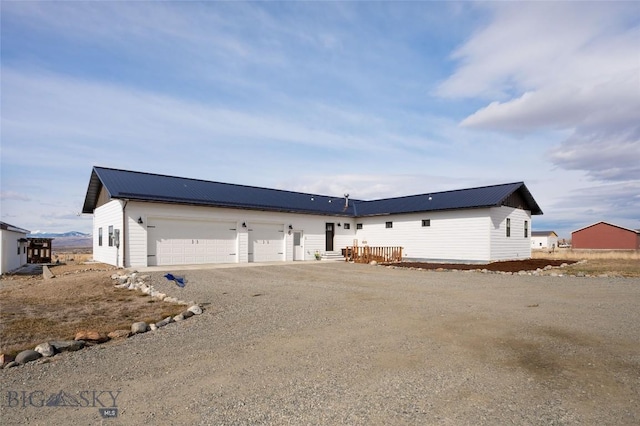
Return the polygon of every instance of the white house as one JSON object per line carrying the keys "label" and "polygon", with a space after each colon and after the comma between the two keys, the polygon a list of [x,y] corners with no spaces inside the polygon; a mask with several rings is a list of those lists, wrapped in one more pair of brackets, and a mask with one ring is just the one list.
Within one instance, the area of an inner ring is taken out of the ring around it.
{"label": "white house", "polygon": [[553,231],[533,231],[531,234],[531,248],[535,250],[552,250],[558,247],[558,238],[557,234]]}
{"label": "white house", "polygon": [[95,260],[118,266],[137,266],[313,260],[316,253],[339,252],[349,246],[402,246],[404,260],[475,262],[530,258],[531,253],[530,231],[532,215],[543,214],[523,182],[368,201],[326,196],[98,167],[93,167],[82,212],[93,215],[93,256]]}
{"label": "white house", "polygon": [[27,234],[31,233],[29,231],[0,221],[0,236],[1,240],[0,249],[0,275],[19,268],[27,263],[27,244],[28,246]]}

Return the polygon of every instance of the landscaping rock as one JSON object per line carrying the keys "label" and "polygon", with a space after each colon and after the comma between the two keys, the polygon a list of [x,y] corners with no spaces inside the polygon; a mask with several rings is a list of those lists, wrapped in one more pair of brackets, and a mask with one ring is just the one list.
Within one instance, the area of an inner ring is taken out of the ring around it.
{"label": "landscaping rock", "polygon": [[35,351],[40,353],[43,357],[50,357],[54,355],[55,355],[55,349],[50,343],[46,342],[38,345],[34,348]]}
{"label": "landscaping rock", "polygon": [[194,315],[194,313],[188,310],[185,311],[181,313],[181,314],[184,320],[185,319],[189,318]]}
{"label": "landscaping rock", "polygon": [[155,324],[158,328],[163,327],[169,324],[170,323],[174,322],[173,318],[171,317],[166,317],[166,318],[162,320]]}
{"label": "landscaping rock", "polygon": [[46,265],[43,265],[43,278],[46,280],[51,279],[56,277]]}
{"label": "landscaping rock", "polygon": [[173,320],[176,322],[183,321],[185,319],[183,315],[181,314],[183,313],[179,314],[173,317]]}
{"label": "landscaping rock", "polygon": [[66,352],[77,351],[85,347],[85,341],[79,340],[73,340],[71,341],[54,341],[48,342],[53,346],[57,352]]}
{"label": "landscaping rock", "polygon": [[13,361],[12,361],[8,363],[2,368],[8,369],[9,368],[15,367],[19,365],[17,362]]}
{"label": "landscaping rock", "polygon": [[77,332],[74,339],[75,341],[82,340],[88,343],[102,343],[108,341],[109,337],[105,333],[93,330],[82,330]]}
{"label": "landscaping rock", "polygon": [[38,359],[42,357],[40,353],[33,350],[25,350],[17,354],[15,361],[15,362],[19,364],[24,364]]}
{"label": "landscaping rock", "polygon": [[124,338],[128,338],[131,334],[130,330],[123,329],[119,329],[111,332],[107,334],[108,337],[112,339]]}
{"label": "landscaping rock", "polygon": [[148,331],[149,327],[147,323],[145,322],[137,322],[132,324],[131,329],[132,334],[144,333]]}
{"label": "landscaping rock", "polygon": [[4,367],[11,362],[14,361],[14,357],[8,354],[6,354],[2,353],[1,355],[0,353],[0,367]]}
{"label": "landscaping rock", "polygon": [[152,324],[154,323],[150,324],[149,323],[149,327],[150,331],[154,331],[158,329],[159,328],[155,325],[157,324]]}
{"label": "landscaping rock", "polygon": [[192,312],[195,315],[199,315],[203,312],[200,306],[196,305],[195,305],[188,307],[188,311]]}

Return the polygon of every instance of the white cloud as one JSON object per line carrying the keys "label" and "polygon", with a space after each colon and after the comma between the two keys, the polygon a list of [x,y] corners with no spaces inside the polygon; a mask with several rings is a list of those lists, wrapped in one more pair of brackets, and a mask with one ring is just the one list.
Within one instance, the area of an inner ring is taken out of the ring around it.
{"label": "white cloud", "polygon": [[618,73],[606,82],[581,86],[576,84],[567,83],[550,85],[528,92],[517,98],[504,102],[495,101],[466,118],[460,123],[464,126],[495,130],[502,130],[520,132],[527,132],[547,128],[559,129],[588,128],[610,128],[635,122],[640,115],[640,74],[633,72]]}
{"label": "white cloud", "polygon": [[0,200],[6,200],[27,201],[31,201],[31,198],[26,194],[18,192],[12,191],[0,191]]}
{"label": "white cloud", "polygon": [[557,166],[570,170],[586,170],[588,176],[601,181],[611,181],[640,180],[640,124],[633,128],[623,128],[619,131],[610,131],[586,134],[576,133],[549,151],[549,157]]}
{"label": "white cloud", "polygon": [[455,53],[454,58],[460,61],[460,67],[438,88],[438,95],[450,97],[483,97],[495,100],[462,120],[461,125],[465,127],[503,132],[524,133],[546,130],[567,130],[570,135],[561,143],[549,151],[549,160],[558,167],[570,170],[582,170],[591,178],[598,180],[624,180],[640,178],[640,134],[637,123],[640,116],[640,62],[638,54],[640,9],[627,3],[488,3],[494,17],[488,25],[477,32]]}
{"label": "white cloud", "polygon": [[483,97],[491,99],[507,99],[518,93],[522,93],[549,86],[595,84],[608,81],[615,74],[638,68],[637,47],[639,27],[630,27],[638,13],[637,6],[627,3],[517,2],[490,2],[478,6],[488,8],[492,16],[490,22],[472,35],[470,39],[453,54],[452,58],[460,63],[454,73],[439,86],[437,94],[448,97]]}

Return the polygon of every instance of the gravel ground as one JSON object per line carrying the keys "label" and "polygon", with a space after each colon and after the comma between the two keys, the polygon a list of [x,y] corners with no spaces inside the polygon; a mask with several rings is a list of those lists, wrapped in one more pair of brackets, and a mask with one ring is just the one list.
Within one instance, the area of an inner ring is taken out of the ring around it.
{"label": "gravel ground", "polygon": [[[256,424],[442,425],[573,424],[640,425],[640,281],[636,279],[500,275],[471,272],[433,272],[328,262],[311,262],[298,264],[183,271],[188,281],[184,290],[170,285],[159,272],[152,272],[152,284],[161,291],[204,305],[203,315],[118,342],[91,347],[80,352],[57,355],[45,364],[32,363],[2,371],[2,425],[169,424],[237,425]],[[80,406],[38,406],[60,391],[68,405],[75,399]],[[102,418],[98,408],[117,407],[116,418]]]}

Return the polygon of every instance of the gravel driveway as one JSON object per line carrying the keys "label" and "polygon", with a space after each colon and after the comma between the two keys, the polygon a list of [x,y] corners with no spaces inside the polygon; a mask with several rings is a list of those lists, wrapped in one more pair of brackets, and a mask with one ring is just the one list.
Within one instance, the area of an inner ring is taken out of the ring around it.
{"label": "gravel driveway", "polygon": [[[432,272],[328,262],[310,262],[297,264],[184,271],[188,281],[186,288],[171,287],[160,272],[152,272],[152,283],[158,290],[205,305],[203,315],[131,338],[53,357],[50,363],[38,365],[34,363],[2,371],[2,425],[171,424],[243,425],[248,424],[450,425],[561,424],[640,424],[640,281],[636,279],[498,275],[473,272]],[[59,395],[64,406],[42,406],[51,395]],[[117,417],[103,418],[99,408],[117,408]]]}

